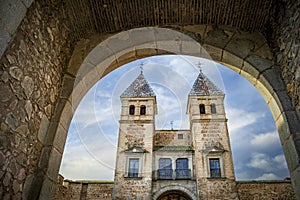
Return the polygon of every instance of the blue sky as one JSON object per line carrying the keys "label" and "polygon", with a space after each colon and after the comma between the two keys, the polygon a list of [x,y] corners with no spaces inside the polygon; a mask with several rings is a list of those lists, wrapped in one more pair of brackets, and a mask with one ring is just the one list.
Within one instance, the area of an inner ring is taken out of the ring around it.
{"label": "blue sky", "polygon": [[131,62],[115,70],[106,76],[93,86],[83,99],[77,109],[71,123],[60,169],[60,173],[67,179],[78,180],[82,179],[99,180],[113,180],[118,134],[118,123],[121,105],[119,96],[140,73],[140,63],[144,62],[143,73],[156,94],[158,107],[158,114],[156,118],[156,129],[171,129],[170,121],[173,121],[174,129],[189,129],[189,124],[186,110],[187,96],[200,70],[196,66],[199,60],[202,64],[202,70],[219,88],[225,92],[225,105],[236,177],[237,180],[262,180],[283,179],[289,175],[276,127],[269,109],[261,95],[248,81],[233,71],[219,64],[195,57],[181,56],[155,56]]}

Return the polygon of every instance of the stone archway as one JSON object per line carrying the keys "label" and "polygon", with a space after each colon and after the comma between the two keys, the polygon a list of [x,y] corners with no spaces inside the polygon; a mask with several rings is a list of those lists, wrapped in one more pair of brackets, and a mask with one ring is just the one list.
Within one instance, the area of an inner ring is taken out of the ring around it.
{"label": "stone archway", "polygon": [[189,196],[184,193],[183,192],[174,190],[175,191],[168,191],[161,195],[157,200],[192,200]]}
{"label": "stone archway", "polygon": [[[234,70],[246,78],[255,86],[265,99],[272,113],[277,126],[281,141],[295,189],[299,187],[296,181],[299,174],[298,157],[293,136],[299,131],[298,120],[292,106],[280,76],[277,72],[278,66],[274,64],[273,57],[263,36],[257,33],[243,33],[231,32],[225,29],[221,30],[216,30],[209,26],[188,26],[185,31],[189,33],[203,34],[203,44],[202,46],[190,37],[177,31],[164,28],[157,28],[151,27],[134,29],[117,34],[110,37],[104,35],[105,40],[95,45],[92,40],[83,44],[79,44],[75,50],[67,70],[68,74],[64,77],[62,90],[58,105],[55,111],[53,119],[47,132],[47,137],[52,139],[51,144],[54,146],[43,149],[41,159],[49,159],[46,170],[47,174],[43,182],[40,198],[49,198],[54,190],[64,146],[67,135],[67,131],[74,112],[81,99],[92,85],[93,85],[105,75],[114,69],[130,61],[149,56],[165,54],[171,54],[190,55],[214,60],[221,63]],[[82,54],[82,49],[86,49],[87,44],[90,46],[96,46],[90,51],[86,52],[87,56],[83,56],[79,57],[77,53]],[[221,39],[217,37],[210,37],[210,31],[212,35],[221,35]],[[228,41],[223,41],[226,36]]]}
{"label": "stone archway", "polygon": [[175,185],[171,185],[162,188],[153,194],[152,200],[196,200],[198,199],[195,194],[194,194],[188,189],[182,186]]}

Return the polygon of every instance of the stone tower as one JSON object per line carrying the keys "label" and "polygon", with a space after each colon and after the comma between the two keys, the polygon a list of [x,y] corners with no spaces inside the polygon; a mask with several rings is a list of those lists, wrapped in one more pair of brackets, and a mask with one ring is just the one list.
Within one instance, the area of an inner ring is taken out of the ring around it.
{"label": "stone tower", "polygon": [[234,170],[233,165],[230,143],[227,126],[227,121],[224,106],[224,100],[225,94],[212,83],[200,70],[200,72],[188,96],[187,111],[190,121],[190,128],[192,136],[192,140],[195,150],[195,173],[199,197],[201,199],[237,199]]}
{"label": "stone tower", "polygon": [[117,154],[115,174],[115,182],[113,195],[113,199],[151,199],[152,181],[152,165],[153,143],[153,137],[155,129],[155,116],[157,113],[156,97],[153,91],[143,75],[143,71],[125,91],[121,96],[121,105],[122,103],[121,114],[119,124],[119,134]]}

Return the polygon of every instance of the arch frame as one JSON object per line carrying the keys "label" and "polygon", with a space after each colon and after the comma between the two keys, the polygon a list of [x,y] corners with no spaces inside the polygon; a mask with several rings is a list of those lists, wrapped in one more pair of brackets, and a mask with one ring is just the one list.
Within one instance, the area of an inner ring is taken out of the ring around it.
{"label": "arch frame", "polygon": [[170,186],[166,186],[159,189],[161,190],[159,190],[153,194],[152,199],[153,200],[157,200],[165,193],[172,191],[179,191],[190,197],[193,200],[198,200],[197,196],[191,191],[187,188],[183,186],[177,185],[168,185]]}
{"label": "arch frame", "polygon": [[[220,30],[208,25],[203,25],[199,26],[186,26],[182,31],[183,33],[167,28],[150,27],[133,29],[112,35],[101,36],[104,40],[99,43],[94,43],[95,41],[100,42],[96,35],[88,42],[79,43],[76,47],[68,67],[67,72],[63,79],[63,83],[58,102],[44,141],[44,146],[40,160],[48,160],[42,168],[45,173],[41,189],[40,198],[49,198],[53,194],[69,126],[75,110],[79,104],[80,101],[90,88],[100,79],[111,71],[128,62],[145,57],[167,54],[189,55],[213,60],[222,64],[237,72],[253,84],[261,94],[267,103],[271,111],[278,130],[288,166],[291,174],[292,182],[296,192],[300,191],[300,184],[296,182],[300,177],[299,154],[300,156],[300,142],[296,139],[300,137],[300,123],[279,73],[279,66],[274,62],[274,58],[266,40],[261,33],[236,32],[225,29]],[[211,37],[215,32],[219,33],[225,39]],[[90,49],[84,54],[87,56],[82,56],[82,49]],[[196,34],[201,36],[198,41],[194,40]],[[86,48],[87,43],[95,48]],[[192,34],[193,38],[188,36]]]}

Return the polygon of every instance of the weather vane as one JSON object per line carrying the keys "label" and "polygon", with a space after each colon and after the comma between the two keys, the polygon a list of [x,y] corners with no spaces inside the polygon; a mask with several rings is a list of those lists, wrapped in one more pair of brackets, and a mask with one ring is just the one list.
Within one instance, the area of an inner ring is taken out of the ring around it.
{"label": "weather vane", "polygon": [[197,64],[197,68],[199,68],[199,72],[202,73],[202,67],[201,66],[205,65],[203,64],[199,61]]}
{"label": "weather vane", "polygon": [[142,61],[140,65],[141,73],[142,75],[143,73],[143,67],[144,63]]}

